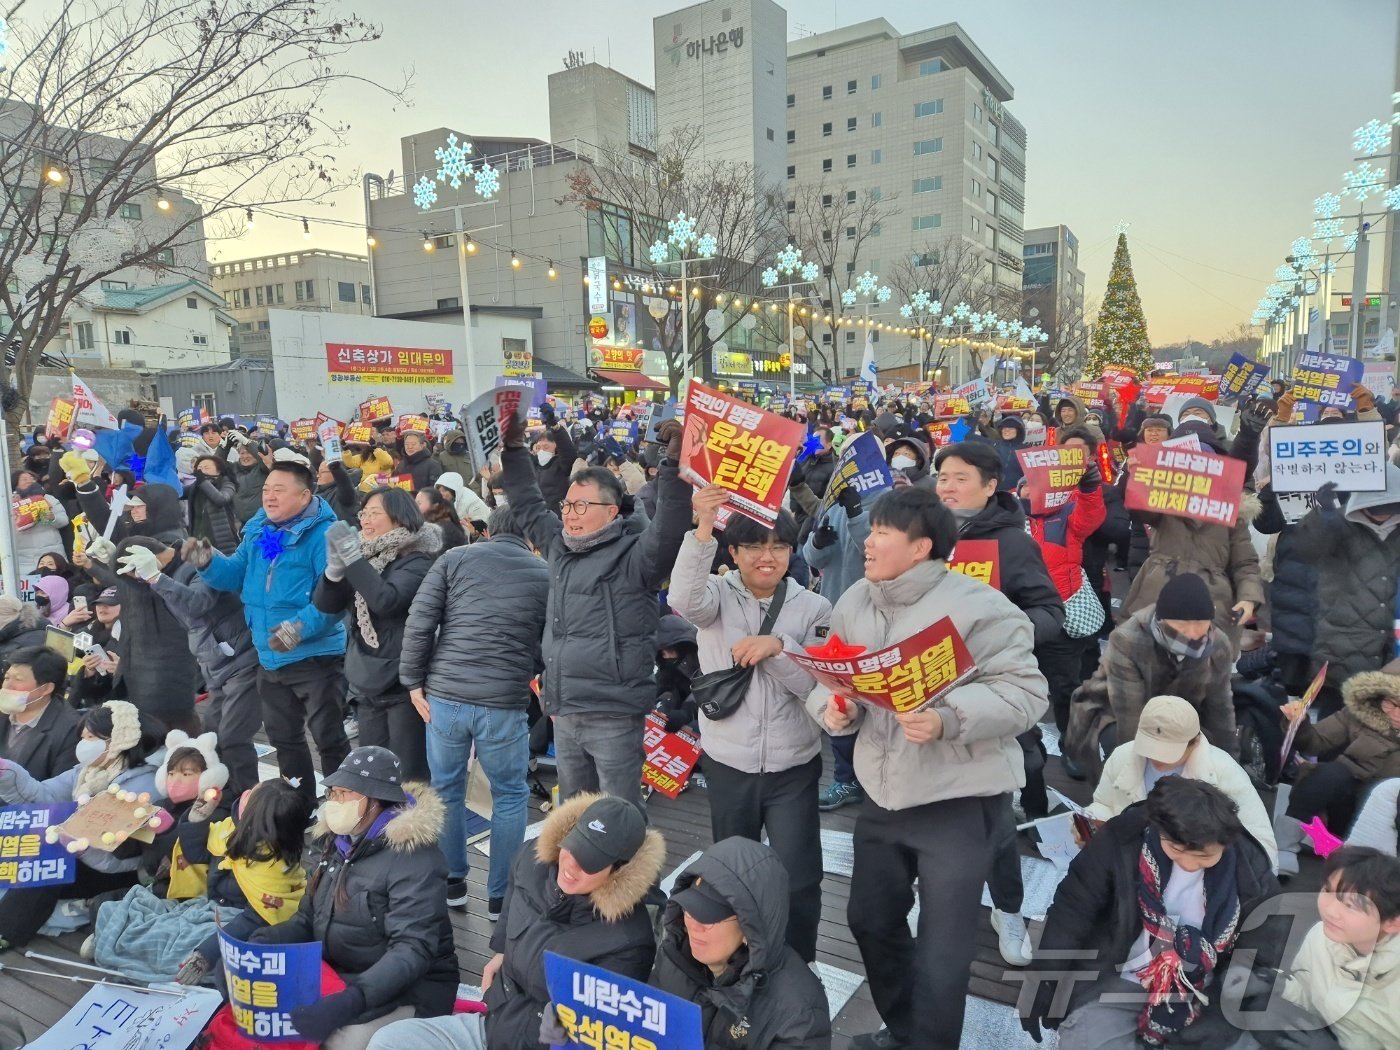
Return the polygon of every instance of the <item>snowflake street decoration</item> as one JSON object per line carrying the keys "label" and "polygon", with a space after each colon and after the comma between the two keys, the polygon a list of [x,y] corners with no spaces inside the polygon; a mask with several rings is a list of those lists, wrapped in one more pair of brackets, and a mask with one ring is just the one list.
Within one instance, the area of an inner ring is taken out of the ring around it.
{"label": "snowflake street decoration", "polygon": [[900,317],[907,319],[913,318],[914,310],[912,305],[908,304],[904,304],[899,309]]}
{"label": "snowflake street decoration", "polygon": [[[911,302],[915,308],[922,312],[930,309],[931,299],[929,293],[923,290],[917,290],[911,298]],[[937,310],[936,305],[932,308]]]}
{"label": "snowflake street decoration", "polygon": [[952,311],[953,318],[957,320],[961,320],[968,317],[971,312],[971,308],[964,302],[959,302]]}
{"label": "snowflake street decoration", "polygon": [[1290,253],[1301,263],[1303,259],[1310,258],[1314,255],[1311,239],[1309,238],[1301,237],[1294,240],[1290,246]]}
{"label": "snowflake street decoration", "polygon": [[1371,156],[1387,152],[1390,148],[1392,133],[1389,125],[1373,119],[1354,131],[1353,150],[1362,155]]}
{"label": "snowflake street decoration", "polygon": [[764,287],[770,288],[775,286],[779,280],[779,275],[776,269],[769,267],[764,270],[761,275],[761,281]]}
{"label": "snowflake street decoration", "polygon": [[1329,260],[1324,262],[1320,268],[1320,272],[1325,275],[1335,274],[1337,267],[1337,263],[1333,261]]}
{"label": "snowflake street decoration", "polygon": [[1292,281],[1296,276],[1296,272],[1293,266],[1286,264],[1282,264],[1276,269],[1275,276],[1279,281]]}
{"label": "snowflake street decoration", "polygon": [[1358,240],[1358,233],[1352,233],[1347,236],[1343,243],[1343,251],[1349,253],[1354,252],[1357,246]]}
{"label": "snowflake street decoration", "polygon": [[488,163],[484,163],[481,167],[474,172],[473,177],[475,185],[475,192],[480,196],[486,199],[490,199],[500,190],[499,170]]}
{"label": "snowflake street decoration", "polygon": [[668,240],[677,249],[683,251],[696,241],[695,222],[682,211],[673,219],[668,221],[669,236]]}
{"label": "snowflake street decoration", "polygon": [[887,286],[881,286],[876,293],[876,301],[882,304],[888,303],[892,295],[892,290]]}
{"label": "snowflake street decoration", "polygon": [[707,234],[699,237],[696,243],[696,248],[697,254],[703,258],[711,258],[716,254],[717,248],[717,239],[712,235]]}
{"label": "snowflake street decoration", "polygon": [[841,297],[842,305],[848,307],[853,306],[856,300],[856,292],[851,289],[847,289],[842,292]]}
{"label": "snowflake street decoration", "polygon": [[856,286],[858,293],[862,296],[870,296],[876,289],[878,282],[878,278],[867,270],[857,279]]}
{"label": "snowflake street decoration", "polygon": [[998,321],[996,324],[996,329],[998,337],[1003,339],[1008,338],[1010,333],[1009,324],[1005,321]]}
{"label": "snowflake street decoration", "polygon": [[1386,192],[1383,198],[1383,204],[1389,210],[1393,210],[1400,211],[1400,186],[1396,186]]}
{"label": "snowflake street decoration", "polygon": [[1358,202],[1363,202],[1369,197],[1383,192],[1385,180],[1385,170],[1364,160],[1354,170],[1344,173],[1343,180],[1345,185],[1344,193],[1355,197]]}
{"label": "snowflake street decoration", "polygon": [[1332,193],[1326,193],[1314,200],[1314,214],[1320,218],[1329,219],[1338,215],[1340,211],[1342,200],[1338,194]]}
{"label": "snowflake street decoration", "polygon": [[438,196],[434,182],[425,176],[420,178],[414,186],[413,193],[415,205],[421,209],[426,210],[436,203]]}
{"label": "snowflake street decoration", "polygon": [[6,20],[0,16],[0,69],[3,69],[3,64],[9,50],[7,37],[8,31],[8,26]]}
{"label": "snowflake street decoration", "polygon": [[1277,283],[1271,283],[1266,290],[1266,294],[1270,299],[1275,300],[1281,299],[1287,292],[1287,286]]}
{"label": "snowflake street decoration", "polygon": [[460,143],[455,133],[450,133],[446,141],[446,146],[437,148],[434,154],[440,165],[437,175],[438,182],[447,182],[453,189],[459,189],[462,185],[462,178],[468,168],[467,159],[473,148],[470,143]]}
{"label": "snowflake street decoration", "polygon": [[1319,286],[1317,281],[1313,280],[1310,280],[1304,283],[1304,290],[1305,294],[1310,295],[1316,294]]}
{"label": "snowflake street decoration", "polygon": [[790,243],[778,252],[776,261],[778,270],[786,274],[790,274],[797,270],[801,262],[801,252]]}
{"label": "snowflake street decoration", "polygon": [[1314,221],[1315,238],[1327,241],[1340,237],[1343,233],[1343,224],[1341,219],[1332,218]]}
{"label": "snowflake street decoration", "polygon": [[652,263],[656,265],[664,264],[668,259],[670,253],[667,241],[657,241],[650,246],[649,253],[649,257]]}
{"label": "snowflake street decoration", "polygon": [[801,271],[801,276],[804,282],[814,282],[818,279],[820,272],[819,265],[813,262],[808,262],[803,265]]}

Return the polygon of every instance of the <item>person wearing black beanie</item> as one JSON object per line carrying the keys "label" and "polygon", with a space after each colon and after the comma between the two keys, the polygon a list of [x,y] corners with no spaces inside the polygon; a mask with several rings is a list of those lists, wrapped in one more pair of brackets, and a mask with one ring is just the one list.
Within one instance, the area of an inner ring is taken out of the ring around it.
{"label": "person wearing black beanie", "polygon": [[1205,581],[1195,573],[1183,573],[1169,579],[1159,593],[1156,604],[1156,615],[1159,620],[1191,621],[1212,620],[1215,615],[1214,604]]}

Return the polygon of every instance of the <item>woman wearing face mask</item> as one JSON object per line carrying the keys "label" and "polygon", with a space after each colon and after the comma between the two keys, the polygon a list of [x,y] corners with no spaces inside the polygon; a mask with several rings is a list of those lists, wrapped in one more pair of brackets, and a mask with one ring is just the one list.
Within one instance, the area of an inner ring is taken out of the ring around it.
{"label": "woman wearing face mask", "polygon": [[323,959],[346,981],[346,989],[291,1012],[298,1034],[335,1050],[363,1049],[375,1031],[396,1020],[447,1015],[453,1008],[459,976],[446,898],[447,865],[437,843],[444,817],[441,801],[426,784],[404,784],[399,760],[387,749],[371,746],[354,749],[336,772],[324,779],[328,797],[313,832],[322,853],[298,910],[291,919],[252,933],[251,940],[262,943],[321,942]]}
{"label": "woman wearing face mask", "polygon": [[1071,696],[1069,724],[1062,745],[1065,754],[1085,769],[1091,782],[1097,782],[1101,766],[1100,747],[1105,755],[1136,737],[1140,715],[1148,700],[1161,694],[1183,697],[1196,709],[1202,732],[1210,743],[1237,758],[1238,750],[1231,682],[1234,658],[1228,636],[1212,623],[1216,610],[1205,581],[1189,572],[1171,578],[1161,590],[1156,603],[1132,615],[1112,632],[1097,671]]}
{"label": "woman wearing face mask", "polygon": [[40,476],[28,470],[18,470],[11,473],[11,515],[14,532],[16,563],[22,573],[33,571],[43,555],[51,553],[63,554],[64,546],[61,529],[69,524],[69,517],[62,503],[43,489]]}
{"label": "woman wearing face mask", "polygon": [[41,615],[50,623],[56,626],[63,626],[63,622],[71,610],[69,602],[69,583],[64,577],[54,575],[42,577],[35,582],[35,603]]}
{"label": "woman wearing face mask", "polygon": [[885,452],[887,461],[892,470],[903,474],[911,484],[917,487],[936,488],[936,481],[929,475],[930,458],[927,446],[919,438],[905,437],[890,442],[886,447]]}
{"label": "woman wearing face mask", "polygon": [[467,451],[466,437],[461,429],[455,429],[445,433],[441,440],[441,446],[436,457],[445,472],[456,472],[461,478],[474,478],[475,470]]}
{"label": "woman wearing face mask", "polygon": [[[75,749],[77,764],[59,775],[40,781],[23,768],[8,760],[0,761],[0,802],[13,803],[74,801],[99,794],[115,784],[122,790],[155,797],[156,766],[148,760],[160,747],[164,728],[125,701],[110,701],[84,715],[80,739]],[[67,885],[9,890],[0,900],[0,949],[25,946],[44,924],[58,900],[88,899],[113,890],[124,890],[137,883],[139,852],[131,843],[110,852],[76,841],[78,860],[76,882]]]}

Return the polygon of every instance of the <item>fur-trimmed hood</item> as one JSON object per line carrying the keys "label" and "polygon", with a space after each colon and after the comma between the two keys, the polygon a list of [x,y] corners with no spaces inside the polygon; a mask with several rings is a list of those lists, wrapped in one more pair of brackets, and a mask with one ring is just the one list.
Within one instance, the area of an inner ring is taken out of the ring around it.
{"label": "fur-trimmed hood", "polygon": [[[659,878],[665,861],[665,841],[658,831],[648,828],[642,844],[632,858],[615,871],[604,885],[589,894],[596,912],[605,921],[616,922],[630,914],[644,899]],[[535,844],[535,856],[538,863],[549,866],[557,863],[562,842],[577,823],[588,806],[603,796],[595,793],[582,793],[562,804],[547,817]]]}
{"label": "fur-trimmed hood", "polygon": [[1382,700],[1388,697],[1400,698],[1400,663],[1392,663],[1384,670],[1364,672],[1353,676],[1343,684],[1342,693],[1345,706],[1357,720],[1381,735],[1400,742],[1400,730],[1395,729],[1380,707]]}
{"label": "fur-trimmed hood", "polygon": [[1262,502],[1256,494],[1246,490],[1242,495],[1239,503],[1238,520],[1247,525],[1255,521],[1262,511]]}
{"label": "fur-trimmed hood", "polygon": [[[439,796],[428,784],[421,782],[404,782],[403,787],[409,801],[391,807],[389,819],[380,827],[379,835],[390,850],[405,853],[435,845],[439,841],[445,820],[445,807]],[[311,831],[314,838],[335,838],[319,813]]]}

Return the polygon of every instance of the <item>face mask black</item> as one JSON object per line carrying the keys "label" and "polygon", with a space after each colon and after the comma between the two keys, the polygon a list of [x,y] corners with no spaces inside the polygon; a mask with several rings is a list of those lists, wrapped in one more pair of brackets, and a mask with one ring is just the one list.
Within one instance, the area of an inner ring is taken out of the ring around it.
{"label": "face mask black", "polygon": [[453,441],[449,447],[449,451],[453,454],[460,455],[465,453],[466,445],[464,441]]}

